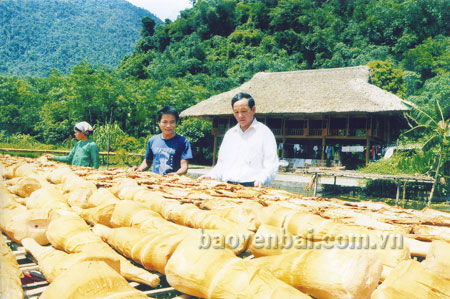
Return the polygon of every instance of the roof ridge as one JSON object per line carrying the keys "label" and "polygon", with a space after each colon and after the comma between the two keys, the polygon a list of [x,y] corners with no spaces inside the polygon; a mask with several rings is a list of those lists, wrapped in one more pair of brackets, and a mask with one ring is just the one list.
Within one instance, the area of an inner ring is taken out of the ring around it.
{"label": "roof ridge", "polygon": [[298,70],[290,71],[270,72],[257,72],[252,78],[259,74],[276,74],[295,73],[316,73],[320,71],[325,72],[331,72],[346,71],[350,71],[353,69],[365,69],[369,71],[370,69],[371,68],[366,65],[361,65],[357,66],[342,67],[336,68],[324,68],[314,69]]}

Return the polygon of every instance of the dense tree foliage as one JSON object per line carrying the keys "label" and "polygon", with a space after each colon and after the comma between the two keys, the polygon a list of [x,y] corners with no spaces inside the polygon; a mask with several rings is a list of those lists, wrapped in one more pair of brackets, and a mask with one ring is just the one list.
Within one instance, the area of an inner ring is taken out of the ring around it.
{"label": "dense tree foliage", "polygon": [[140,36],[141,25],[140,21],[144,16],[160,23],[161,21],[144,9],[138,8],[123,0],[63,0],[2,0],[0,4],[0,73],[6,75],[31,75],[48,76],[50,69],[55,68],[60,70],[64,73],[69,73],[72,67],[84,59],[95,65],[102,64],[107,66],[116,67],[124,56],[132,52],[135,45]]}
{"label": "dense tree foliage", "polygon": [[[107,127],[115,123],[127,136],[140,140],[158,132],[155,113],[163,105],[172,104],[180,111],[212,95],[234,88],[252,77],[255,73],[265,71],[283,71],[363,65],[368,64],[373,70],[372,83],[416,104],[432,117],[438,116],[434,108],[437,99],[441,103],[443,118],[448,119],[450,112],[450,0],[330,0],[326,1],[304,0],[193,0],[194,7],[183,11],[178,19],[160,24],[145,16],[141,21],[140,30],[141,37],[133,51],[122,59],[115,54],[116,42],[106,44],[108,49],[102,52],[118,65],[117,69],[99,66],[100,59],[80,61],[69,73],[54,71],[46,78],[24,77],[0,77],[0,122],[2,135],[29,134],[46,143],[61,142],[66,139],[74,122],[85,119],[99,127]],[[210,153],[210,124],[189,120],[179,126],[179,130],[192,140],[196,154],[207,160]],[[13,57],[25,49],[19,48],[1,48],[0,57]],[[80,51],[100,50],[95,44],[84,45]],[[14,62],[19,69],[28,62],[28,57]],[[54,60],[48,63],[56,68],[66,61]],[[96,15],[92,13],[91,26],[99,26]],[[90,36],[80,26],[74,32]],[[56,50],[47,44],[48,54],[54,54]],[[115,2],[103,0],[95,3],[109,3],[113,8]],[[34,13],[28,9],[29,21],[34,18]],[[76,9],[73,4],[66,14]],[[34,44],[31,39],[23,45]],[[43,1],[31,1],[43,5]]]}

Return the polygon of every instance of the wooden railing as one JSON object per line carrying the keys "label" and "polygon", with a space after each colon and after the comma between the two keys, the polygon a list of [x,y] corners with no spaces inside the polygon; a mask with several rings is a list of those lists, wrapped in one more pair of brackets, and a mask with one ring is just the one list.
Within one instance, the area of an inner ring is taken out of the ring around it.
{"label": "wooden railing", "polygon": [[273,128],[271,129],[274,135],[281,135],[282,131],[282,129],[280,128]]}
{"label": "wooden railing", "polygon": [[[304,128],[286,128],[286,136],[306,136],[304,135],[313,136],[342,136],[363,137],[370,136],[371,131],[364,129],[348,129],[348,135],[346,134],[346,130],[341,128],[339,129],[330,129],[328,132],[327,129],[317,128],[310,128],[309,130]],[[230,128],[227,127],[223,128],[213,128],[212,133],[222,135]],[[282,136],[283,128],[270,128],[275,136]],[[371,133],[377,137],[381,137],[383,132],[380,130],[375,130]]]}
{"label": "wooden railing", "polygon": [[362,137],[366,136],[366,129],[350,129],[349,132],[349,136],[353,136]]}
{"label": "wooden railing", "polygon": [[287,130],[287,135],[304,135],[304,129],[302,128],[291,128]]}
{"label": "wooden railing", "polygon": [[[39,153],[43,154],[47,153],[56,154],[61,154],[66,155],[70,153],[70,151],[62,150],[46,150],[30,149],[26,149],[6,148],[0,148],[0,153],[11,152],[33,153]],[[105,156],[109,154],[110,156],[114,156],[116,154],[113,152],[102,152],[98,153],[102,156]],[[134,156],[138,156],[142,157],[146,156],[144,154],[134,153],[130,153],[127,155]]]}
{"label": "wooden railing", "polygon": [[309,129],[309,135],[312,136],[322,136],[322,129],[320,128],[318,129]]}

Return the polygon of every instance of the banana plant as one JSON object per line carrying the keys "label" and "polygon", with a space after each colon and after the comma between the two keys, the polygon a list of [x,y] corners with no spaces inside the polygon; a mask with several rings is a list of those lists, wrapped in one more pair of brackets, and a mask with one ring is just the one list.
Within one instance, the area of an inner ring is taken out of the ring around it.
{"label": "banana plant", "polygon": [[[434,193],[437,184],[440,176],[441,167],[443,163],[448,160],[449,156],[450,132],[450,118],[446,119],[445,118],[438,100],[436,100],[435,106],[436,112],[435,116],[429,113],[412,103],[408,103],[412,108],[412,114],[407,115],[415,124],[412,128],[405,132],[404,135],[416,131],[424,131],[425,141],[423,144],[423,152],[432,151],[437,152],[436,156],[437,164],[435,163],[431,166],[431,170],[434,171],[434,179],[428,200],[428,206],[430,206]],[[443,175],[440,180],[443,181]]]}

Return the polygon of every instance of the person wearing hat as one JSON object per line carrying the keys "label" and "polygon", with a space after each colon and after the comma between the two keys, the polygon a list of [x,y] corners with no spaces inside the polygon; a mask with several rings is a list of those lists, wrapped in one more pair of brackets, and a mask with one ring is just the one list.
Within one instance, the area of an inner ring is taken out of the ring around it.
{"label": "person wearing hat", "polygon": [[44,155],[50,160],[53,160],[68,163],[72,165],[82,166],[86,166],[91,167],[97,169],[99,168],[99,149],[96,143],[88,137],[93,133],[93,128],[89,123],[85,122],[78,122],[74,127],[74,133],[75,137],[78,141],[68,156],[55,156],[51,154]]}

